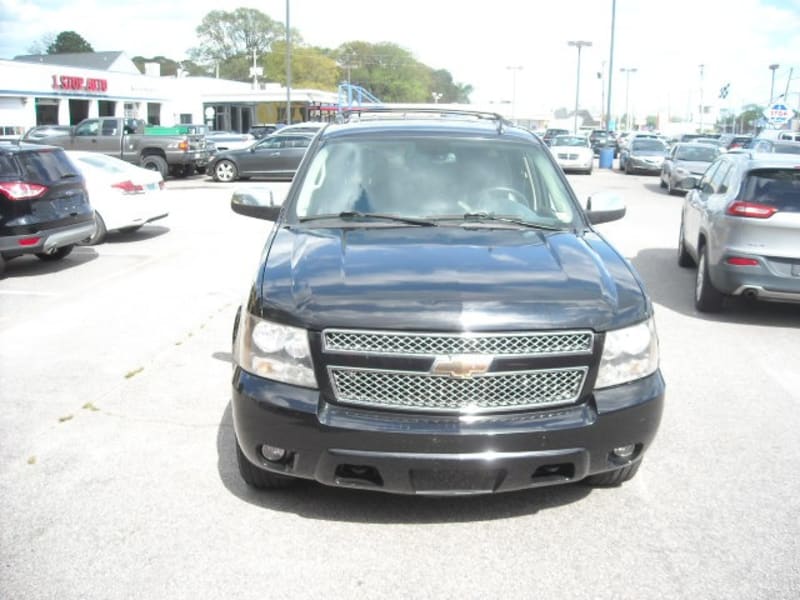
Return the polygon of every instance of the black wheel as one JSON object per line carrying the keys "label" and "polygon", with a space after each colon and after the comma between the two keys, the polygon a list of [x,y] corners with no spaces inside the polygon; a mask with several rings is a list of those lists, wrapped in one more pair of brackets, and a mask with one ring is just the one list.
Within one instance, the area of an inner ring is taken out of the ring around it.
{"label": "black wheel", "polygon": [[262,469],[250,462],[244,454],[237,440],[236,445],[237,461],[240,475],[246,484],[257,489],[281,489],[289,487],[295,483],[295,478],[275,474]]}
{"label": "black wheel", "polygon": [[230,182],[235,180],[238,175],[238,170],[235,164],[229,160],[221,160],[214,165],[212,175],[214,179],[219,182]]}
{"label": "black wheel", "polygon": [[630,162],[628,161],[626,161],[624,170],[626,175],[631,175],[633,172],[630,166]]}
{"label": "black wheel", "polygon": [[679,266],[685,268],[694,266],[695,264],[694,260],[688,252],[685,245],[683,221],[681,223],[679,233],[677,260]]}
{"label": "black wheel", "polygon": [[47,262],[60,260],[67,256],[73,251],[74,245],[68,245],[59,248],[51,252],[47,253],[36,253],[36,255],[39,259]]}
{"label": "black wheel", "polygon": [[119,232],[127,234],[133,233],[141,229],[142,225],[135,225],[137,226],[132,226],[121,228],[120,227]]}
{"label": "black wheel", "polygon": [[156,155],[147,155],[141,161],[141,166],[146,169],[157,171],[161,174],[162,178],[166,179],[169,173],[169,167],[167,162],[163,157]]}
{"label": "black wheel", "polygon": [[660,188],[665,189],[667,186],[663,178],[663,174],[662,172],[660,179],[660,183],[659,181]]}
{"label": "black wheel", "polygon": [[722,308],[724,295],[714,288],[709,276],[707,251],[704,247],[700,253],[697,269],[695,292],[695,307],[702,312],[719,312]]}
{"label": "black wheel", "polygon": [[676,191],[673,187],[671,181],[671,179],[668,179],[666,188],[668,195],[675,195]]}
{"label": "black wheel", "polygon": [[0,278],[2,278],[4,273],[5,265],[5,260],[1,253],[0,256]]}
{"label": "black wheel", "polygon": [[99,212],[95,212],[96,230],[95,234],[82,242],[82,245],[97,245],[103,243],[107,236],[107,230],[103,219]]}
{"label": "black wheel", "polygon": [[596,487],[604,487],[617,486],[632,479],[636,474],[641,464],[641,460],[635,462],[615,470],[590,476],[583,480],[584,484]]}

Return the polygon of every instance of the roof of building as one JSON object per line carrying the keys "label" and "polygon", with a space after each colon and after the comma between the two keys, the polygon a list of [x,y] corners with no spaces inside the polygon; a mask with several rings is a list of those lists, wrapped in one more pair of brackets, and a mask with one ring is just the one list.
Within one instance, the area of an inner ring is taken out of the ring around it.
{"label": "roof of building", "polygon": [[109,52],[92,52],[49,54],[44,54],[22,55],[14,57],[14,61],[74,67],[98,70],[108,70],[124,53],[121,51],[113,51]]}

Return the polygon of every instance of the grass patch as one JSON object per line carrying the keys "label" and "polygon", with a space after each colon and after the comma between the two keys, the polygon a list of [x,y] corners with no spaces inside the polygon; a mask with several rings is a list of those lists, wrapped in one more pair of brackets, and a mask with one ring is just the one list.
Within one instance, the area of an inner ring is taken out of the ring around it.
{"label": "grass patch", "polygon": [[133,370],[126,373],[125,376],[126,379],[129,379],[140,373],[144,370],[144,367],[140,367],[138,368]]}

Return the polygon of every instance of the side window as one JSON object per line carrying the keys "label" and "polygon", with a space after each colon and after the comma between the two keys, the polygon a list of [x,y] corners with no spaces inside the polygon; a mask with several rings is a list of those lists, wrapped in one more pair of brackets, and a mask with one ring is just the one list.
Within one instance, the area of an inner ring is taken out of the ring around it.
{"label": "side window", "polygon": [[98,135],[99,127],[99,121],[95,119],[81,123],[76,129],[75,134],[77,136],[94,136]]}
{"label": "side window", "polygon": [[112,119],[102,121],[101,134],[103,136],[118,136],[117,121]]}
{"label": "side window", "polygon": [[303,148],[308,146],[311,138],[304,136],[296,136],[291,138],[287,139],[286,147],[299,148]]}
{"label": "side window", "polygon": [[720,165],[722,161],[717,161],[710,166],[706,171],[703,176],[700,183],[700,189],[701,193],[706,194],[710,194],[714,193],[711,182],[712,178],[719,169]]}
{"label": "side window", "polygon": [[271,139],[266,139],[257,145],[259,149],[277,149],[282,147],[282,140],[279,138],[269,138]]}
{"label": "side window", "polygon": [[727,192],[726,184],[728,180],[728,174],[732,171],[732,166],[729,162],[722,161],[719,167],[712,177],[710,183],[713,190],[711,193],[716,194],[722,194]]}

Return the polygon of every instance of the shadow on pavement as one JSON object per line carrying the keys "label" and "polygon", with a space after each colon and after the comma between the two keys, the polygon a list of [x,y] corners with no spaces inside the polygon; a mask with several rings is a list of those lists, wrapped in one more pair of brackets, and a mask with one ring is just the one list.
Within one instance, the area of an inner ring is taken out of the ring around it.
{"label": "shadow on pavement", "polygon": [[111,245],[141,241],[155,238],[170,232],[170,228],[159,225],[143,225],[141,229],[132,232],[110,231],[104,243]]}
{"label": "shadow on pavement", "polygon": [[591,488],[576,484],[565,485],[492,495],[438,498],[390,494],[370,491],[336,488],[301,479],[292,488],[270,491],[258,491],[248,487],[239,476],[235,453],[235,443],[230,403],[228,403],[220,421],[217,438],[218,470],[222,482],[231,493],[242,500],[265,509],[294,513],[303,518],[362,523],[451,523],[492,520],[534,514],[540,511],[559,507],[582,500],[591,492]]}
{"label": "shadow on pavement", "polygon": [[700,313],[694,307],[694,291],[696,271],[694,268],[682,268],[677,265],[677,249],[643,249],[631,261],[643,279],[653,302],[685,315],[706,320],[733,323],[762,325],[780,327],[800,327],[800,305],[767,302],[751,300],[740,297],[726,297],[722,313]]}
{"label": "shadow on pavement", "polygon": [[4,273],[0,277],[19,278],[59,272],[86,264],[98,258],[99,254],[92,248],[77,246],[70,254],[62,259],[53,261],[42,261],[34,255],[25,255],[6,260]]}

